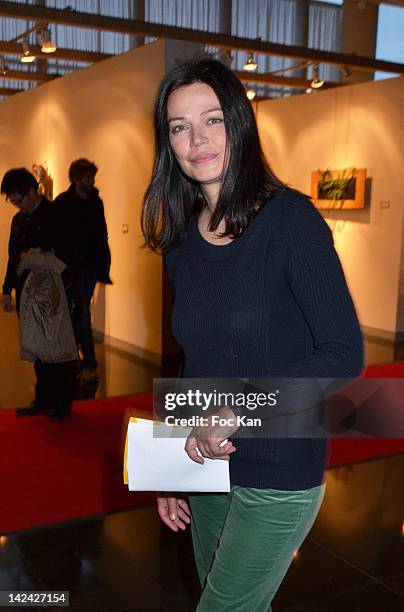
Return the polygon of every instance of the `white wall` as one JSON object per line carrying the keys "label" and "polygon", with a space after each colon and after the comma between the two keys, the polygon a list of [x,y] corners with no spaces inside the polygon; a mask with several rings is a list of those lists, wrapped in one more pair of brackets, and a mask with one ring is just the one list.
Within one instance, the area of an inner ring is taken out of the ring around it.
{"label": "white wall", "polygon": [[404,330],[404,221],[403,223],[402,239],[401,254],[401,258],[399,284],[398,300],[397,315],[397,330]]}
{"label": "white wall", "polygon": [[[157,354],[161,353],[161,258],[141,249],[142,240],[140,228],[140,202],[151,173],[154,147],[152,113],[154,97],[165,68],[165,55],[164,42],[160,41],[99,63],[89,68],[51,82],[28,92],[15,95],[0,104],[0,174],[14,166],[26,166],[29,170],[33,163],[41,163],[46,160],[53,176],[55,195],[68,187],[67,171],[71,161],[79,157],[86,157],[95,162],[100,169],[95,180],[104,201],[112,258],[111,276],[115,284],[96,294],[95,327],[117,340]],[[10,205],[1,205],[0,210],[0,275],[4,275],[6,260],[6,243],[13,210]],[[129,234],[122,233],[122,224],[129,224]]]}
{"label": "white wall", "polygon": [[[115,284],[96,294],[95,327],[122,344],[133,345],[156,354],[161,353],[161,258],[143,251],[139,222],[141,198],[150,176],[153,154],[152,108],[156,90],[167,66],[179,57],[195,52],[176,42],[167,50],[163,40],[100,63],[89,68],[9,98],[0,104],[0,176],[11,167],[47,161],[54,179],[54,194],[68,187],[67,170],[72,159],[85,156],[96,162],[99,168],[97,182],[104,200],[113,260],[111,274]],[[404,291],[403,203],[404,199],[403,148],[404,138],[404,79],[398,78],[374,83],[367,83],[257,104],[257,117],[264,150],[276,173],[291,185],[309,194],[311,171],[319,168],[366,167],[371,180],[370,207],[361,211],[335,211],[324,214],[334,233],[335,241],[364,329],[391,338],[397,330],[404,331],[403,305],[397,306]],[[5,271],[7,238],[13,209],[10,205],[0,204],[0,275]],[[380,201],[390,201],[390,208],[380,208]],[[129,224],[129,234],[122,234],[122,224]]]}
{"label": "white wall", "polygon": [[[322,211],[333,231],[336,248],[341,258],[362,325],[369,331],[391,339],[397,330],[404,331],[404,318],[398,310],[402,243],[404,197],[404,114],[404,78],[399,78],[360,84],[277,100],[257,103],[257,120],[264,150],[275,172],[289,184],[309,194],[312,170],[329,167],[337,169],[347,167],[367,168],[367,175],[370,179],[370,201],[367,209],[355,211]],[[381,202],[389,202],[389,208],[381,208]],[[400,291],[404,292],[404,279]]]}

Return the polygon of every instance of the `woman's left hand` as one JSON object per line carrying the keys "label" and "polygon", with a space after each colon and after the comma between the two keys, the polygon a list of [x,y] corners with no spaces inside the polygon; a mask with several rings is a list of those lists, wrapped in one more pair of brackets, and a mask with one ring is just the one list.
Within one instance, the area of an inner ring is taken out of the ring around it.
{"label": "woman's left hand", "polygon": [[[202,426],[194,427],[191,432],[186,441],[185,450],[190,458],[194,461],[200,464],[204,463],[204,458],[230,460],[230,455],[237,450],[233,443],[229,441],[222,445],[225,440],[237,431],[238,427],[236,417],[230,408],[224,406],[216,414],[205,417],[208,421],[208,425]],[[217,417],[224,420],[224,425],[219,423]]]}
{"label": "woman's left hand", "polygon": [[175,532],[186,529],[186,525],[190,523],[190,518],[191,512],[188,504],[185,499],[176,496],[170,493],[157,493],[157,505],[158,513],[161,519],[169,528]]}

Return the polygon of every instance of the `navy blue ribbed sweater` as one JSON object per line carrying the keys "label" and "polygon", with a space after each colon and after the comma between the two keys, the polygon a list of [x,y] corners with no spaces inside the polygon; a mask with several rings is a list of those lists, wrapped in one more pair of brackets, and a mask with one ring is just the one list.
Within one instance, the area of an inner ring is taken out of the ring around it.
{"label": "navy blue ribbed sweater", "polygon": [[[354,307],[346,283],[340,262],[333,246],[332,234],[323,218],[307,197],[289,188],[284,188],[265,203],[240,237],[225,245],[212,245],[200,235],[196,217],[191,220],[185,239],[166,255],[166,265],[175,296],[172,317],[173,334],[184,350],[185,360],[183,374],[184,378],[269,378],[274,377],[307,378],[354,378],[361,372],[363,356],[363,341]],[[236,441],[237,451],[230,457],[231,484],[260,488],[299,490],[314,487],[322,482],[328,443],[323,439],[240,439]]]}

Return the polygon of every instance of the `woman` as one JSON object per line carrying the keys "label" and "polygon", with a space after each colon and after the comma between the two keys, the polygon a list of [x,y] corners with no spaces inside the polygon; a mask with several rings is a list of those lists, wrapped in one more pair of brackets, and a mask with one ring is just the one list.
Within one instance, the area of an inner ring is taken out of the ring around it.
{"label": "woman", "polygon": [[[355,311],[327,224],[306,197],[282,184],[273,174],[263,158],[253,111],[239,80],[228,68],[213,59],[203,59],[180,65],[164,78],[158,94],[155,114],[156,156],[152,178],[144,199],[142,222],[146,245],[165,254],[169,277],[175,294],[172,322],[174,334],[185,352],[184,378],[341,378],[358,376],[362,366],[362,339]],[[158,497],[158,512],[163,522],[176,532],[191,522],[195,559],[203,591],[197,610],[203,612],[267,611],[292,559],[313,524],[324,494],[323,474],[326,457],[326,441],[309,439],[227,439],[237,430],[230,425],[219,432],[213,427],[194,428],[184,447],[190,458],[203,463],[203,457],[230,460],[231,493],[227,494],[190,495],[191,512],[185,499],[172,495]],[[224,414],[234,414],[229,407],[221,409]]]}

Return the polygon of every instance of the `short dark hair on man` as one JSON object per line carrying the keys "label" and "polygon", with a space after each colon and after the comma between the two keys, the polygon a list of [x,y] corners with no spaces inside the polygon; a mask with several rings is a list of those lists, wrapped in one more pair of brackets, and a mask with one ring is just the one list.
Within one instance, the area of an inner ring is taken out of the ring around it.
{"label": "short dark hair on man", "polygon": [[224,235],[235,237],[240,235],[263,202],[283,185],[272,172],[265,159],[261,147],[254,112],[243,85],[234,73],[227,66],[210,57],[184,63],[172,70],[162,81],[156,99],[154,119],[155,125],[156,151],[152,178],[144,197],[142,213],[142,228],[146,245],[153,250],[166,251],[184,235],[189,220],[205,203],[198,184],[183,174],[170,147],[167,117],[167,102],[171,93],[180,88],[197,82],[206,84],[211,87],[217,96],[223,112],[226,133],[228,166],[225,170],[217,204],[209,225],[212,231],[217,228],[221,219],[225,219],[226,227]]}
{"label": "short dark hair on man", "polygon": [[8,195],[13,192],[16,192],[22,195],[26,195],[31,189],[38,190],[38,183],[34,175],[22,166],[21,168],[15,168],[11,169],[4,174],[1,184],[1,193]]}
{"label": "short dark hair on man", "polygon": [[98,170],[97,166],[92,162],[84,158],[79,158],[71,163],[69,170],[69,179],[71,183],[75,180],[80,180],[83,176],[90,175],[95,175]]}

